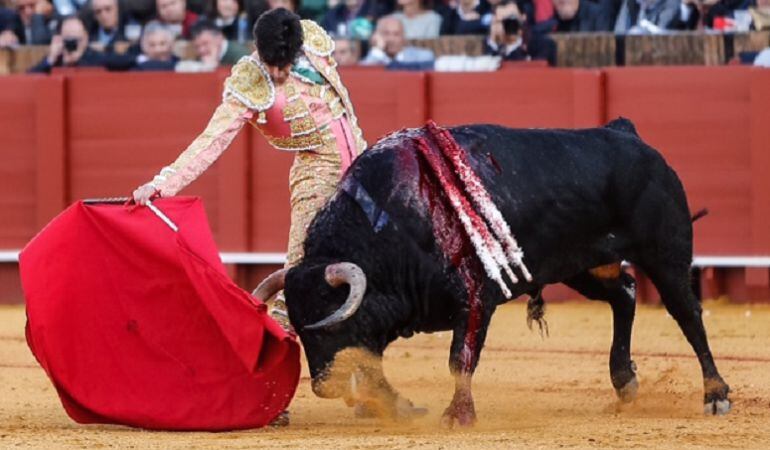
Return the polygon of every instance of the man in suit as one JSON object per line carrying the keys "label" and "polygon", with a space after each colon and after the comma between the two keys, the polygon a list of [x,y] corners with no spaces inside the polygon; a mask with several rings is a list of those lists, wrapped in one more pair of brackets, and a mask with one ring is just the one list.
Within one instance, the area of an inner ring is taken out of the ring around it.
{"label": "man in suit", "polygon": [[682,4],[681,0],[623,0],[623,4],[617,17],[614,29],[615,33],[625,33],[642,31],[653,32],[674,28],[682,15]]}
{"label": "man in suit", "polygon": [[157,19],[162,23],[169,27],[178,39],[190,39],[193,25],[198,21],[199,15],[187,10],[187,4],[186,0],[156,0]]}
{"label": "man in suit", "polygon": [[199,59],[205,66],[215,67],[219,65],[226,66],[230,66],[235,64],[243,57],[252,53],[242,45],[234,41],[230,41],[226,40],[221,30],[211,21],[201,21],[192,28],[191,33],[195,49]]}
{"label": "man in suit", "polygon": [[529,60],[530,56],[523,41],[523,30],[522,23],[525,19],[522,15],[515,2],[506,2],[497,8],[493,16],[489,34],[484,44],[484,52],[488,55],[500,56],[504,61],[522,61]]}
{"label": "man in suit", "polygon": [[410,68],[425,65],[432,65],[435,59],[432,51],[430,50],[406,45],[404,25],[398,18],[391,16],[385,16],[378,21],[376,30],[372,38],[371,49],[361,64],[370,65],[387,65],[391,67],[399,67]]}
{"label": "man in suit", "polygon": [[125,23],[125,18],[120,9],[118,0],[91,0],[91,11],[95,20],[89,31],[90,38],[92,47],[109,52],[113,52],[116,43],[128,41],[124,31]]}
{"label": "man in suit", "polygon": [[49,73],[53,67],[104,67],[105,59],[103,54],[89,48],[88,35],[83,21],[78,16],[69,16],[62,19],[56,35],[52,39],[48,55],[28,71],[35,73]]}
{"label": "man in suit", "polygon": [[0,33],[6,33],[5,45],[46,45],[50,43],[51,37],[50,25],[54,10],[49,0],[16,0],[14,4],[15,10],[7,9],[0,10]]}
{"label": "man in suit", "polygon": [[611,25],[611,18],[598,4],[587,0],[553,0],[554,14],[552,18],[546,21],[536,25],[537,31],[556,32],[593,32],[610,31]]}

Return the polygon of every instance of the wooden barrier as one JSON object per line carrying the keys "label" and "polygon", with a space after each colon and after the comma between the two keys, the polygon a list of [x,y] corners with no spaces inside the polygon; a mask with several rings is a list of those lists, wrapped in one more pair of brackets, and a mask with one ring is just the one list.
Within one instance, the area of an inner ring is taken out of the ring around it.
{"label": "wooden barrier", "polygon": [[724,44],[724,37],[720,34],[707,34],[696,32],[681,32],[655,35],[625,35],[625,66],[690,65],[704,65],[709,66],[726,64]]}
{"label": "wooden barrier", "polygon": [[442,36],[436,39],[430,39],[410,40],[407,44],[432,50],[436,57],[448,55],[455,55],[478,56],[483,55],[484,49],[484,42],[485,36],[468,36],[461,35],[457,36]]}
{"label": "wooden barrier", "polygon": [[616,61],[616,36],[612,33],[555,33],[550,36],[556,44],[557,52],[557,66],[562,67],[585,67],[583,68],[614,66]]}

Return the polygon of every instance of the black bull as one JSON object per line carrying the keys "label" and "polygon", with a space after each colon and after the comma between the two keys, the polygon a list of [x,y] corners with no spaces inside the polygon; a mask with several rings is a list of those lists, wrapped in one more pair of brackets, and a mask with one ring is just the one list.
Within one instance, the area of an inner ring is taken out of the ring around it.
{"label": "black bull", "polygon": [[[666,307],[694,349],[703,371],[706,413],[723,413],[729,411],[728,387],[717,371],[708,345],[699,303],[691,290],[692,224],[683,186],[661,155],[642,141],[629,121],[620,118],[603,128],[580,130],[518,130],[484,124],[450,128],[451,135],[468,153],[472,165],[516,236],[534,280],[514,285],[513,297],[537,292],[546,284],[562,282],[589,298],[609,302],[613,311],[614,333],[610,356],[611,381],[622,401],[634,398],[638,386],[630,353],[631,330],[635,311],[634,278],[623,272],[605,278],[590,269],[626,260],[641,268],[656,286]],[[302,263],[277,277],[284,286],[290,320],[303,343],[316,394],[323,397],[340,397],[369,406],[383,416],[406,417],[419,412],[386,382],[378,359],[391,341],[418,332],[453,331],[449,366],[456,380],[455,396],[443,416],[447,423],[471,424],[476,420],[469,382],[483,345],[489,321],[497,306],[506,301],[499,287],[483,274],[481,324],[474,338],[472,367],[461,364],[461,352],[468,333],[469,308],[467,292],[455,268],[435,242],[432,199],[441,198],[425,160],[415,148],[412,138],[426,133],[421,129],[399,131],[383,139],[357,159],[343,178],[340,189],[317,216],[309,229]],[[366,350],[373,358],[342,357],[352,348]]]}

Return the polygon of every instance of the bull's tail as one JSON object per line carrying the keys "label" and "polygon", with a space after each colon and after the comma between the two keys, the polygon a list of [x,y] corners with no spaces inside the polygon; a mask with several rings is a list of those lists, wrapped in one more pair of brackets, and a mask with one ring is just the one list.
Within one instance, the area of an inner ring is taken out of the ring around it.
{"label": "bull's tail", "polygon": [[549,331],[547,322],[544,317],[545,313],[545,305],[542,293],[542,288],[540,288],[535,295],[530,295],[527,305],[527,326],[531,331],[533,322],[537,322],[541,337],[549,336]]}
{"label": "bull's tail", "polygon": [[707,208],[703,208],[691,216],[691,222],[694,222],[704,217],[709,214],[709,210]]}

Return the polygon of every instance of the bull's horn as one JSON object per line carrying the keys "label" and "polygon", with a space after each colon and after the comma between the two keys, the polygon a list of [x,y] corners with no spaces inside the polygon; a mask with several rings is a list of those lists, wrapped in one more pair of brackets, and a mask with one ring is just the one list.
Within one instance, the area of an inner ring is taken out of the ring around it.
{"label": "bull's horn", "polygon": [[337,287],[343,284],[350,284],[350,292],[346,301],[339,309],[332,314],[318,322],[306,326],[303,328],[312,330],[327,327],[341,322],[352,316],[358,309],[362,303],[367,284],[366,277],[361,268],[357,264],[346,262],[328,265],[325,271],[325,278],[328,284],[333,287]]}
{"label": "bull's horn", "polygon": [[285,287],[285,277],[288,270],[284,268],[273,273],[267,277],[257,286],[252,295],[262,301],[266,301]]}

